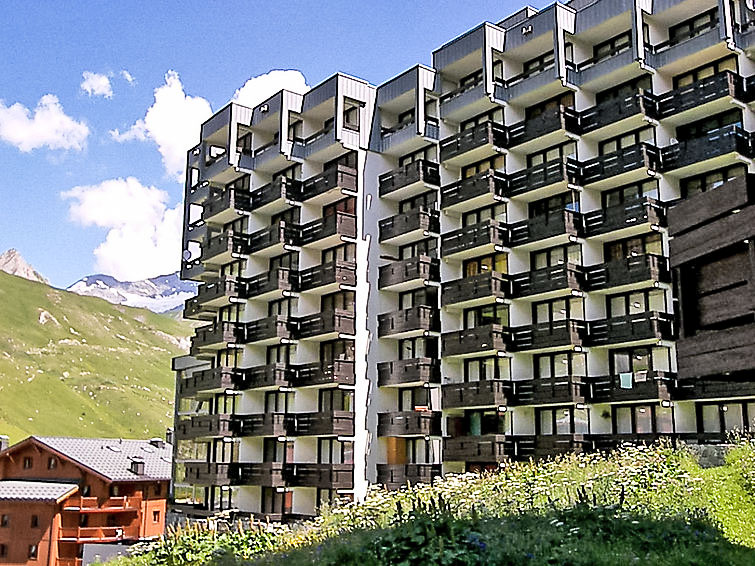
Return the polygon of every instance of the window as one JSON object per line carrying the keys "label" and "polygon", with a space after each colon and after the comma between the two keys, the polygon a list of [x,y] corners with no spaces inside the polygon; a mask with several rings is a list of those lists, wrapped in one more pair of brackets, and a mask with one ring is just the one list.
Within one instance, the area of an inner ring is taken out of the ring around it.
{"label": "window", "polygon": [[463,266],[463,271],[464,277],[471,277],[480,274],[492,271],[503,274],[508,274],[508,254],[504,253],[496,253],[464,261]]}
{"label": "window", "polygon": [[638,199],[649,198],[657,199],[659,195],[658,181],[654,179],[645,182],[632,184],[614,189],[607,190],[602,193],[602,205],[604,209],[638,200]]}
{"label": "window", "polygon": [[30,523],[30,527],[33,528],[38,528],[39,524],[39,522],[38,515],[31,515]]}
{"label": "window", "polygon": [[0,514],[0,527],[8,527],[10,523],[10,515],[6,514],[2,514],[1,516]]}
{"label": "window", "polygon": [[545,436],[556,435],[560,435],[583,434],[588,432],[588,420],[587,409],[580,409],[569,407],[560,407],[562,408],[537,409],[538,417],[536,421],[536,434]]}
{"label": "window", "polygon": [[267,346],[266,355],[266,364],[283,363],[290,363],[296,359],[296,354],[297,344],[278,344],[276,345]]}
{"label": "window", "polygon": [[355,215],[356,213],[356,197],[346,197],[346,198],[330,204],[323,207],[322,216],[325,218],[332,216],[339,212]]}
{"label": "window", "polygon": [[462,217],[462,226],[472,226],[488,220],[495,220],[505,223],[507,218],[507,209],[506,204],[495,204],[464,213]]}
{"label": "window", "polygon": [[413,338],[402,339],[398,341],[398,360],[406,360],[423,357],[432,358],[438,358],[438,353],[437,338],[414,337]]}
{"label": "window", "polygon": [[268,316],[284,316],[288,317],[296,315],[298,311],[298,297],[284,297],[284,298],[268,302]]}
{"label": "window", "polygon": [[356,249],[356,245],[353,243],[344,243],[329,249],[323,250],[321,256],[323,264],[335,261],[355,261]]}
{"label": "window", "polygon": [[359,131],[359,127],[360,108],[357,106],[349,106],[344,109],[344,128],[356,131]]}
{"label": "window", "polygon": [[599,156],[616,153],[622,150],[626,150],[641,143],[652,143],[654,140],[655,132],[653,127],[646,127],[617,137],[612,139],[606,140],[600,143],[599,148]]}
{"label": "window", "polygon": [[570,210],[579,211],[579,193],[576,191],[568,191],[550,197],[529,203],[529,219],[545,216],[549,216],[555,213],[560,218],[562,217],[561,212],[564,210]]}
{"label": "window", "polygon": [[522,74],[518,77],[514,77],[514,83],[516,78],[524,79],[554,67],[555,65],[555,51],[549,51],[539,56],[524,62]]}
{"label": "window", "polygon": [[595,63],[624,52],[630,48],[631,42],[631,31],[627,31],[610,39],[594,46],[593,51],[593,62]]}
{"label": "window", "polygon": [[666,293],[662,290],[642,291],[636,291],[629,293],[608,296],[606,300],[607,304],[608,316],[614,318],[629,316],[652,311],[666,312]]}
{"label": "window", "polygon": [[534,363],[534,374],[536,378],[544,379],[556,377],[576,376],[583,377],[587,376],[586,365],[586,357],[584,353],[567,352],[565,353],[559,353],[547,354],[535,356]]}
{"label": "window", "polygon": [[681,180],[681,192],[683,198],[687,198],[699,193],[715,189],[727,182],[746,175],[747,171],[745,165],[736,165],[721,169],[704,173],[693,177],[689,177]]}
{"label": "window", "polygon": [[318,449],[317,462],[323,464],[353,464],[353,442],[347,441],[341,441],[330,439],[318,439]]}
{"label": "window", "polygon": [[469,88],[474,86],[482,82],[483,78],[483,73],[481,69],[480,69],[460,79],[459,84],[459,89]]}
{"label": "window", "polygon": [[508,305],[498,304],[470,308],[464,310],[464,329],[470,329],[491,324],[495,324],[508,327],[509,323],[509,312]]}
{"label": "window", "polygon": [[640,381],[647,377],[648,372],[669,372],[671,367],[670,349],[663,347],[637,347],[633,348],[612,349],[609,353],[609,369],[612,376],[618,376],[621,374],[630,373],[634,374],[635,381]]}
{"label": "window", "polygon": [[614,412],[615,434],[638,434],[669,433],[673,433],[673,417],[672,408],[668,408],[655,405],[636,405],[632,406],[627,406],[613,407]]}
{"label": "window", "polygon": [[336,310],[343,310],[351,313],[355,312],[355,295],[354,291],[338,291],[338,292],[321,296],[321,312],[332,312]]}
{"label": "window", "polygon": [[529,107],[525,108],[525,120],[531,120],[549,112],[554,112],[561,107],[566,107],[573,108],[574,104],[574,93],[570,91],[553,98]]}
{"label": "window", "polygon": [[33,544],[28,546],[28,559],[35,560],[37,559],[38,551],[38,546],[37,544]]}
{"label": "window", "polygon": [[353,411],[353,391],[335,389],[319,390],[319,397],[318,410],[321,412],[348,411]]}
{"label": "window", "polygon": [[47,466],[48,470],[53,470],[57,468],[58,461],[57,458],[53,457],[49,457],[48,460]]}
{"label": "window", "polygon": [[487,380],[511,380],[511,362],[509,358],[493,357],[487,357],[483,358],[477,358],[464,360],[464,382],[473,382]]}
{"label": "window", "polygon": [[4,544],[0,544],[0,558],[3,558],[7,556],[7,546]]}
{"label": "window", "polygon": [[429,147],[410,154],[405,155],[399,158],[399,167],[404,167],[410,165],[410,164],[420,160],[425,160],[432,161],[433,159],[434,146]]}
{"label": "window", "polygon": [[675,76],[673,80],[675,89],[691,85],[696,82],[713,76],[724,71],[728,71],[737,72],[737,60],[736,56],[731,56],[712,63],[707,64],[698,68]]}
{"label": "window", "polygon": [[503,123],[503,110],[500,108],[484,113],[462,122],[460,126],[460,131],[463,131],[491,121],[499,123]]}
{"label": "window", "polygon": [[672,46],[706,32],[718,25],[718,7],[714,9],[678,24],[669,28],[669,38],[668,45]]}
{"label": "window", "polygon": [[438,292],[436,287],[424,287],[422,288],[399,293],[399,310],[405,310],[420,305],[437,306],[438,302],[437,296]]}
{"label": "window", "polygon": [[555,161],[562,161],[564,158],[576,155],[576,143],[572,141],[573,142],[568,142],[549,148],[545,150],[527,155],[527,167],[531,168],[539,166]]}
{"label": "window", "polygon": [[696,122],[677,127],[677,137],[680,142],[705,136],[705,135],[727,126],[742,126],[742,115],[741,110],[736,109],[705,118]]}
{"label": "window", "polygon": [[320,345],[320,359],[323,364],[329,364],[336,360],[355,360],[354,340],[338,339],[337,340],[322,342]]}
{"label": "window", "polygon": [[533,322],[536,324],[549,324],[568,319],[584,320],[583,298],[571,298],[569,299],[555,299],[532,304],[533,314]]}
{"label": "window", "polygon": [[301,119],[295,119],[291,117],[290,120],[291,120],[288,127],[288,140],[295,142],[303,142],[303,137],[302,133],[303,129],[303,123]]}
{"label": "window", "polygon": [[291,406],[293,397],[293,393],[276,391],[267,391],[265,394],[265,413],[283,413],[288,411],[289,406]]}
{"label": "window", "polygon": [[159,523],[160,521],[160,511],[158,510],[153,510],[152,515],[153,524],[154,523]]}
{"label": "window", "polygon": [[403,213],[423,207],[429,209],[437,209],[437,199],[438,191],[432,190],[399,202],[399,213],[403,214]]}
{"label": "window", "polygon": [[292,207],[271,217],[270,225],[272,226],[278,224],[282,222],[286,223],[295,224],[295,225],[300,223],[300,207]]}
{"label": "window", "polygon": [[568,263],[581,266],[582,262],[581,245],[577,244],[570,244],[555,247],[531,253],[531,270],[545,269],[550,267],[554,267]]}
{"label": "window", "polygon": [[486,173],[491,170],[500,171],[505,171],[505,155],[496,155],[480,161],[462,168],[462,179],[473,177],[479,174]]}
{"label": "window", "polygon": [[605,245],[604,256],[606,261],[621,260],[646,254],[663,255],[663,251],[661,235],[656,232],[646,234],[609,243]]}
{"label": "window", "polygon": [[270,271],[280,268],[292,269],[293,270],[298,270],[299,262],[299,256],[298,252],[288,252],[281,255],[269,258],[269,267]]}
{"label": "window", "polygon": [[[288,179],[297,180],[301,179],[302,172],[302,168],[301,164],[295,164],[273,174],[272,178],[275,180],[279,178],[284,178]],[[247,182],[247,188],[249,186]]]}
{"label": "window", "polygon": [[161,496],[162,494],[162,484],[158,483],[157,483],[154,488],[154,495],[157,496]]}
{"label": "window", "polygon": [[636,94],[642,90],[652,91],[652,80],[650,75],[643,75],[632,80],[613,87],[609,89],[596,93],[596,104],[598,105],[616,99],[623,99]]}
{"label": "window", "polygon": [[427,256],[431,258],[438,258],[438,238],[429,238],[415,243],[405,245],[399,247],[399,259],[402,260],[414,258],[421,256]]}

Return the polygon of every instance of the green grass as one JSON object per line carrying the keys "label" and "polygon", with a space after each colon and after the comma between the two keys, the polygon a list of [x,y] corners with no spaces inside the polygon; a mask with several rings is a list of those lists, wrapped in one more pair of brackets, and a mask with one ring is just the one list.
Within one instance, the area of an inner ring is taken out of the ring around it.
{"label": "green grass", "polygon": [[0,432],[15,442],[31,434],[52,435],[133,437],[161,436],[172,421],[174,393],[174,378],[170,368],[170,358],[184,352],[188,344],[179,342],[192,334],[188,324],[142,309],[113,305],[101,299],[81,296],[0,272]]}

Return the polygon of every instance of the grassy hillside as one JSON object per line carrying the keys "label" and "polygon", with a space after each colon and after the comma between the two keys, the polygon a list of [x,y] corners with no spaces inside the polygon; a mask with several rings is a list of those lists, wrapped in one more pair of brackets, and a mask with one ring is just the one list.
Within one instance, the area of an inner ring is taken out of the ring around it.
{"label": "grassy hillside", "polygon": [[0,426],[0,434],[9,434],[13,443],[30,434],[53,435],[142,437],[162,434],[172,421],[174,380],[170,367],[170,358],[186,351],[191,328],[188,324],[142,309],[113,305],[101,299],[81,296],[0,272]]}

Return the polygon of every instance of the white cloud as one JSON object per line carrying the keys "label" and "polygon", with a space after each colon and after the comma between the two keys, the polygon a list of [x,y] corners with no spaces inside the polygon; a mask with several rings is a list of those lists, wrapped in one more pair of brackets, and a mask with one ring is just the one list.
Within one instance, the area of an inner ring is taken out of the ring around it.
{"label": "white cloud", "polygon": [[308,91],[310,87],[306,84],[306,80],[303,74],[297,70],[273,70],[265,74],[248,79],[242,87],[236,90],[231,101],[250,107],[256,106],[267,99],[274,94],[283,89],[302,94]]}
{"label": "white cloud", "polygon": [[135,79],[131,73],[128,70],[124,69],[120,71],[120,73],[121,77],[125,80],[131,85],[135,84]]}
{"label": "white cloud", "polygon": [[111,83],[108,75],[96,73],[89,71],[83,71],[82,76],[83,80],[80,85],[81,90],[85,92],[90,96],[101,96],[110,100],[113,96],[113,92]]}
{"label": "white cloud", "polygon": [[51,93],[42,96],[33,112],[18,102],[8,107],[0,99],[0,139],[16,147],[23,152],[28,152],[43,147],[51,149],[72,149],[80,151],[84,148],[86,140],[90,132],[88,126],[83,122],[77,121],[66,115],[57,97]]}
{"label": "white cloud", "polygon": [[168,207],[168,193],[153,186],[145,186],[135,177],[106,180],[96,185],[78,186],[61,193],[62,198],[72,201],[69,208],[70,219],[83,226],[97,226],[108,230],[106,238],[94,251],[97,270],[126,281],[147,278],[177,270],[180,264],[183,212],[180,204],[173,208]]}
{"label": "white cloud", "polygon": [[142,141],[150,140],[155,143],[162,157],[163,164],[167,174],[181,182],[183,178],[187,151],[198,143],[201,123],[211,116],[212,112],[209,102],[203,98],[187,95],[177,73],[171,70],[166,73],[164,84],[155,89],[154,94],[155,102],[147,111],[143,119],[137,120],[129,129],[122,133],[118,129],[110,131],[111,137],[120,142],[135,140]]}

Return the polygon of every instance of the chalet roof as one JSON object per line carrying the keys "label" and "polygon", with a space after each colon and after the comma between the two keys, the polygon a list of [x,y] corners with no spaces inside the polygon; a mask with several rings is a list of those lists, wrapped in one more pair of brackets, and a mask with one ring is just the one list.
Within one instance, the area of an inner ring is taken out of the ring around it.
{"label": "chalet roof", "polygon": [[[165,443],[153,443],[147,440],[58,437],[48,437],[34,436],[33,439],[89,469],[112,481],[136,481],[167,480],[171,479],[172,463],[172,445]],[[143,462],[143,471],[139,473],[135,472],[132,465],[134,461]]]}
{"label": "chalet roof", "polygon": [[0,501],[45,501],[56,502],[78,490],[77,484],[36,481],[4,480],[0,482]]}

